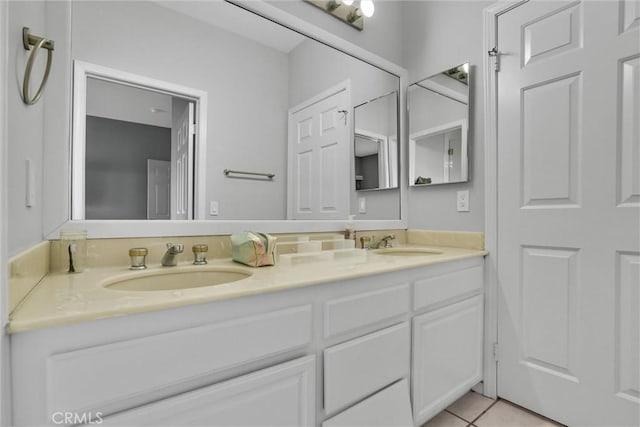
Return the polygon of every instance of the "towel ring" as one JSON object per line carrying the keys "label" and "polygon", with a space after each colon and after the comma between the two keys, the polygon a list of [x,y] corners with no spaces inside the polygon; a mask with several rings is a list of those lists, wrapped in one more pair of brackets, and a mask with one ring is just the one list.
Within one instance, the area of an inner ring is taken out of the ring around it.
{"label": "towel ring", "polygon": [[[32,35],[28,27],[23,27],[23,45],[26,50],[31,50],[25,70],[22,92],[22,97],[25,104],[32,105],[36,103],[42,94],[50,73],[52,58],[54,47],[54,42],[45,38]],[[29,89],[32,69],[38,51],[42,48],[47,49],[47,62],[44,74],[41,82],[34,96],[30,96]],[[29,48],[33,45],[33,49]]]}

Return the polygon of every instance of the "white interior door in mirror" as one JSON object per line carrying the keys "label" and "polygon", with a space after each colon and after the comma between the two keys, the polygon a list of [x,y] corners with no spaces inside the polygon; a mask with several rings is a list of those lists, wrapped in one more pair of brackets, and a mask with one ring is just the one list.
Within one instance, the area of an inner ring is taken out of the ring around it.
{"label": "white interior door in mirror", "polygon": [[153,220],[166,219],[170,219],[171,179],[171,162],[162,160],[147,159],[147,219]]}
{"label": "white interior door in mirror", "polygon": [[408,91],[409,123],[409,182],[411,186],[416,186],[463,182],[468,181],[468,131],[469,109],[469,83],[470,77],[469,64],[465,63],[449,69],[411,85]]}
{"label": "white interior door in mirror", "polygon": [[195,107],[193,103],[174,98],[173,101],[173,119],[171,147],[172,152],[171,161],[173,166],[172,171],[171,192],[172,217],[169,219],[175,219],[184,220],[192,218],[193,212],[193,173],[195,137]]}
{"label": "white interior door in mirror", "polygon": [[350,83],[347,81],[307,101],[289,112],[289,168],[288,195],[289,219],[342,219],[348,215],[349,203],[349,186],[345,185],[349,178],[349,146],[350,120],[348,110],[350,94]]}

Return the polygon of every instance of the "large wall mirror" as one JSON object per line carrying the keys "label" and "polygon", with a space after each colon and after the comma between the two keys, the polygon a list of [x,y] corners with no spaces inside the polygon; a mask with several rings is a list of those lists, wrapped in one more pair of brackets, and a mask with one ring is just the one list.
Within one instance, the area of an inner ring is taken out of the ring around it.
{"label": "large wall mirror", "polygon": [[[362,219],[400,220],[400,209],[397,95],[400,89],[399,77],[228,2],[168,1],[72,1],[70,54],[74,70],[71,218],[76,220],[167,219],[229,220],[344,219],[351,213]],[[353,136],[367,110],[373,111],[379,105],[396,108],[388,113],[385,130],[374,129],[362,121],[362,138],[380,134],[385,138],[379,145],[378,164],[385,172],[378,175],[377,186],[392,190],[367,194],[367,210],[358,210],[355,164],[351,161],[361,150],[353,146]]]}
{"label": "large wall mirror", "polygon": [[420,186],[464,182],[468,181],[468,132],[469,110],[469,84],[470,78],[469,63],[465,63],[446,70],[409,86],[408,93],[409,119],[409,182],[411,186]]}

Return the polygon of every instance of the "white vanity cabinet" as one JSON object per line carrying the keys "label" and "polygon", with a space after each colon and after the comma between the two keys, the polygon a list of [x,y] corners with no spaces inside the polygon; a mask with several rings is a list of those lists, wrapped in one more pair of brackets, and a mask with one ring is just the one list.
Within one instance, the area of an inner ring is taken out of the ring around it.
{"label": "white vanity cabinet", "polygon": [[[96,417],[98,412],[106,425],[312,425],[328,427],[347,426],[418,426],[447,406],[482,379],[483,315],[483,257],[472,258],[394,271],[342,281],[99,320],[13,334],[11,338],[13,389],[13,425],[57,425],[64,414]],[[77,417],[71,425],[88,421]]]}
{"label": "white vanity cabinet", "polygon": [[327,414],[332,414],[357,402],[378,391],[401,378],[408,378],[409,374],[410,346],[410,329],[409,322],[405,322],[329,348],[324,351],[324,406]]}
{"label": "white vanity cabinet", "polygon": [[141,425],[162,426],[166,425],[227,426],[313,426],[315,422],[315,356],[306,356],[227,381],[193,391],[104,418],[103,425]]}
{"label": "white vanity cabinet", "polygon": [[367,427],[388,427],[392,426],[403,427],[409,427],[413,425],[409,396],[408,381],[403,379],[335,416],[323,422],[322,427],[354,427],[358,426]]}
{"label": "white vanity cabinet", "polygon": [[416,282],[414,290],[416,297],[414,301],[416,311],[426,308],[426,313],[417,315],[413,318],[412,355],[412,395],[414,424],[420,425],[440,412],[465,393],[483,378],[483,333],[484,325],[483,294],[483,266],[472,265],[467,268]]}

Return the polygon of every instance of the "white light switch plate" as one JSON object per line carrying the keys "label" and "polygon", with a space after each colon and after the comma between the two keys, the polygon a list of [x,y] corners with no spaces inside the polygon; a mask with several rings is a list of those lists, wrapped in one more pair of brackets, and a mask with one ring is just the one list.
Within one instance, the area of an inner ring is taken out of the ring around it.
{"label": "white light switch plate", "polygon": [[217,216],[219,213],[219,208],[218,201],[211,201],[210,204],[210,210],[209,214],[212,216]]}
{"label": "white light switch plate", "polygon": [[25,170],[26,174],[25,178],[26,182],[25,189],[25,207],[33,207],[35,203],[36,196],[35,181],[35,172],[32,163],[31,159],[25,159]]}
{"label": "white light switch plate", "polygon": [[363,214],[366,213],[366,197],[359,197],[358,199],[359,213]]}
{"label": "white light switch plate", "polygon": [[462,191],[458,191],[457,194],[457,211],[460,212],[469,212],[469,192],[468,190],[464,190]]}

